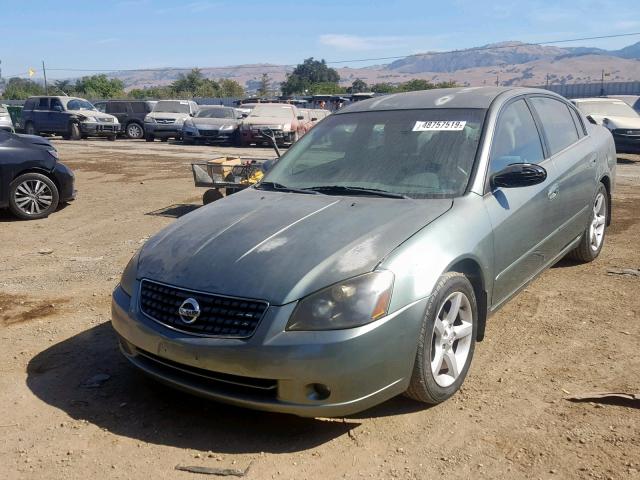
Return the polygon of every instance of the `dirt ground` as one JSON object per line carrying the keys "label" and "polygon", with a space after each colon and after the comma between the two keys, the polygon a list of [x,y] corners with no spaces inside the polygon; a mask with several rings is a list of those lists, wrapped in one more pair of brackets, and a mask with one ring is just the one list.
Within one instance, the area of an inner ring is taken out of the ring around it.
{"label": "dirt ground", "polygon": [[[236,149],[125,141],[55,141],[62,160],[77,172],[78,199],[47,219],[24,223],[0,212],[0,465],[1,479],[187,479],[201,476],[174,470],[177,465],[244,469],[251,464],[247,479],[391,478],[414,479],[451,478],[640,479],[640,408],[631,404],[568,403],[568,394],[596,391],[640,392],[640,277],[607,274],[610,268],[640,268],[640,156],[620,156],[613,208],[614,216],[601,257],[590,265],[577,265],[564,261],[550,269],[489,321],[485,341],[478,345],[469,375],[461,391],[446,403],[428,409],[401,397],[347,419],[306,419],[239,409],[195,398],[158,385],[135,372],[120,356],[110,322],[110,294],[131,254],[151,235],[175,219],[156,212],[171,206],[167,214],[180,214],[198,207],[203,190],[194,188],[189,162]],[[243,155],[272,156],[270,149],[243,149]],[[108,379],[92,388],[86,382],[99,373]]]}

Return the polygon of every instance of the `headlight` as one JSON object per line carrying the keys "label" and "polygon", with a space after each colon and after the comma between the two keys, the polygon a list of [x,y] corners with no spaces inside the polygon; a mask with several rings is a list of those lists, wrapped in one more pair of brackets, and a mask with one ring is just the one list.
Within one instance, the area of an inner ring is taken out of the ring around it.
{"label": "headlight", "polygon": [[86,116],[85,119],[85,121],[92,122],[96,122],[98,121],[96,117],[94,116]]}
{"label": "headlight", "polygon": [[153,117],[147,116],[144,118],[144,122],[147,123],[156,123],[156,121]]}
{"label": "headlight", "polygon": [[230,131],[235,129],[237,127],[234,125],[224,125],[220,127],[221,132],[222,131]]}
{"label": "headlight", "polygon": [[120,283],[121,288],[130,296],[132,296],[134,288],[137,275],[138,265],[140,254],[142,248],[140,248],[129,261],[123,272]]}
{"label": "headlight", "polygon": [[53,149],[49,149],[51,150],[47,150],[47,151],[51,156],[57,160],[59,159],[59,155],[57,151]]}
{"label": "headlight", "polygon": [[375,271],[333,285],[310,295],[301,300],[294,311],[287,325],[287,330],[328,330],[352,328],[366,324],[381,318],[387,314],[392,292],[394,277],[390,271]]}

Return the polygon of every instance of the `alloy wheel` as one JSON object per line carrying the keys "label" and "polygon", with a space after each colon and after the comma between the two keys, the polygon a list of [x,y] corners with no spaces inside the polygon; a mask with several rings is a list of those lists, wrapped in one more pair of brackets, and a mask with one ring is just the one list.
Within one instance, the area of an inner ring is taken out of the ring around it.
{"label": "alloy wheel", "polygon": [[606,221],[606,200],[604,194],[600,192],[597,195],[594,202],[593,211],[593,215],[589,230],[589,235],[591,250],[596,251],[600,249],[603,240]]}
{"label": "alloy wheel", "polygon": [[23,182],[16,188],[14,197],[16,206],[27,215],[32,215],[39,214],[51,207],[53,200],[53,193],[48,185],[40,180],[30,179]]}
{"label": "alloy wheel", "polygon": [[134,139],[138,139],[143,137],[143,133],[144,134],[142,129],[139,125],[135,123],[131,123],[131,124],[127,126],[127,134],[130,138]]}
{"label": "alloy wheel", "polygon": [[469,299],[464,293],[457,291],[448,296],[441,305],[435,320],[432,338],[430,365],[434,380],[440,387],[447,387],[454,383],[459,376],[467,361],[472,343],[473,321],[473,313]]}

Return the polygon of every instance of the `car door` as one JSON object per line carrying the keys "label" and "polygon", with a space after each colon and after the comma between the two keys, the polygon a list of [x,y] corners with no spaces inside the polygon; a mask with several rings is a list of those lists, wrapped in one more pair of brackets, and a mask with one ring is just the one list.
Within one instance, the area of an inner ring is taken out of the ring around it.
{"label": "car door", "polygon": [[35,107],[33,116],[34,120],[34,124],[36,131],[41,132],[51,132],[51,127],[49,115],[49,97],[40,97]]}
{"label": "car door", "polygon": [[48,116],[49,130],[56,132],[66,132],[68,128],[67,121],[67,116],[65,112],[61,101],[57,98],[51,98],[50,103],[50,107]]}
{"label": "car door", "polygon": [[555,181],[555,171],[553,162],[545,158],[543,141],[536,123],[528,105],[523,97],[519,97],[504,106],[499,114],[491,144],[491,149],[487,179],[510,164],[529,163],[540,165],[547,171],[547,179],[540,184],[515,188],[493,188],[488,184],[485,191],[484,201],[494,231],[494,285],[491,303],[495,308],[505,301],[544,267],[549,255],[547,241],[553,230],[546,217],[550,202],[550,187]]}
{"label": "car door", "polygon": [[552,208],[549,212],[549,220],[556,228],[552,249],[558,253],[584,232],[590,213],[589,207],[595,191],[595,180],[597,172],[597,155],[580,119],[572,107],[560,99],[542,95],[530,96],[531,104],[540,121],[548,152],[557,172],[556,193]]}

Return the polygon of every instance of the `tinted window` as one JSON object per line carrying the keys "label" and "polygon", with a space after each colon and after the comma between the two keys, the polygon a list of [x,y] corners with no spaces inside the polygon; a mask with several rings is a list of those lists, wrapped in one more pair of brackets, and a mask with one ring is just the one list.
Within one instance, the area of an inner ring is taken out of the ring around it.
{"label": "tinted window", "polygon": [[131,105],[133,113],[146,113],[152,109],[147,109],[147,104],[144,102],[132,102]]}
{"label": "tinted window", "polygon": [[546,97],[534,97],[530,99],[542,122],[544,130],[552,155],[562,150],[578,140],[578,133],[574,122],[569,111],[569,107],[561,101]]}
{"label": "tinted window", "polygon": [[542,161],[544,157],[541,140],[535,123],[529,108],[524,100],[517,100],[508,105],[500,114],[496,127],[492,144],[490,162],[490,175],[511,164],[520,163],[531,163],[536,164]]}
{"label": "tinted window", "polygon": [[59,107],[62,111],[64,109],[60,100],[56,98],[52,98],[51,101],[50,108],[52,111],[55,107]]}
{"label": "tinted window", "polygon": [[49,99],[47,98],[40,98],[39,100],[38,109],[43,110],[48,110],[49,106]]}
{"label": "tinted window", "polygon": [[120,102],[111,102],[107,104],[107,113],[127,113],[127,107],[126,103]]}

